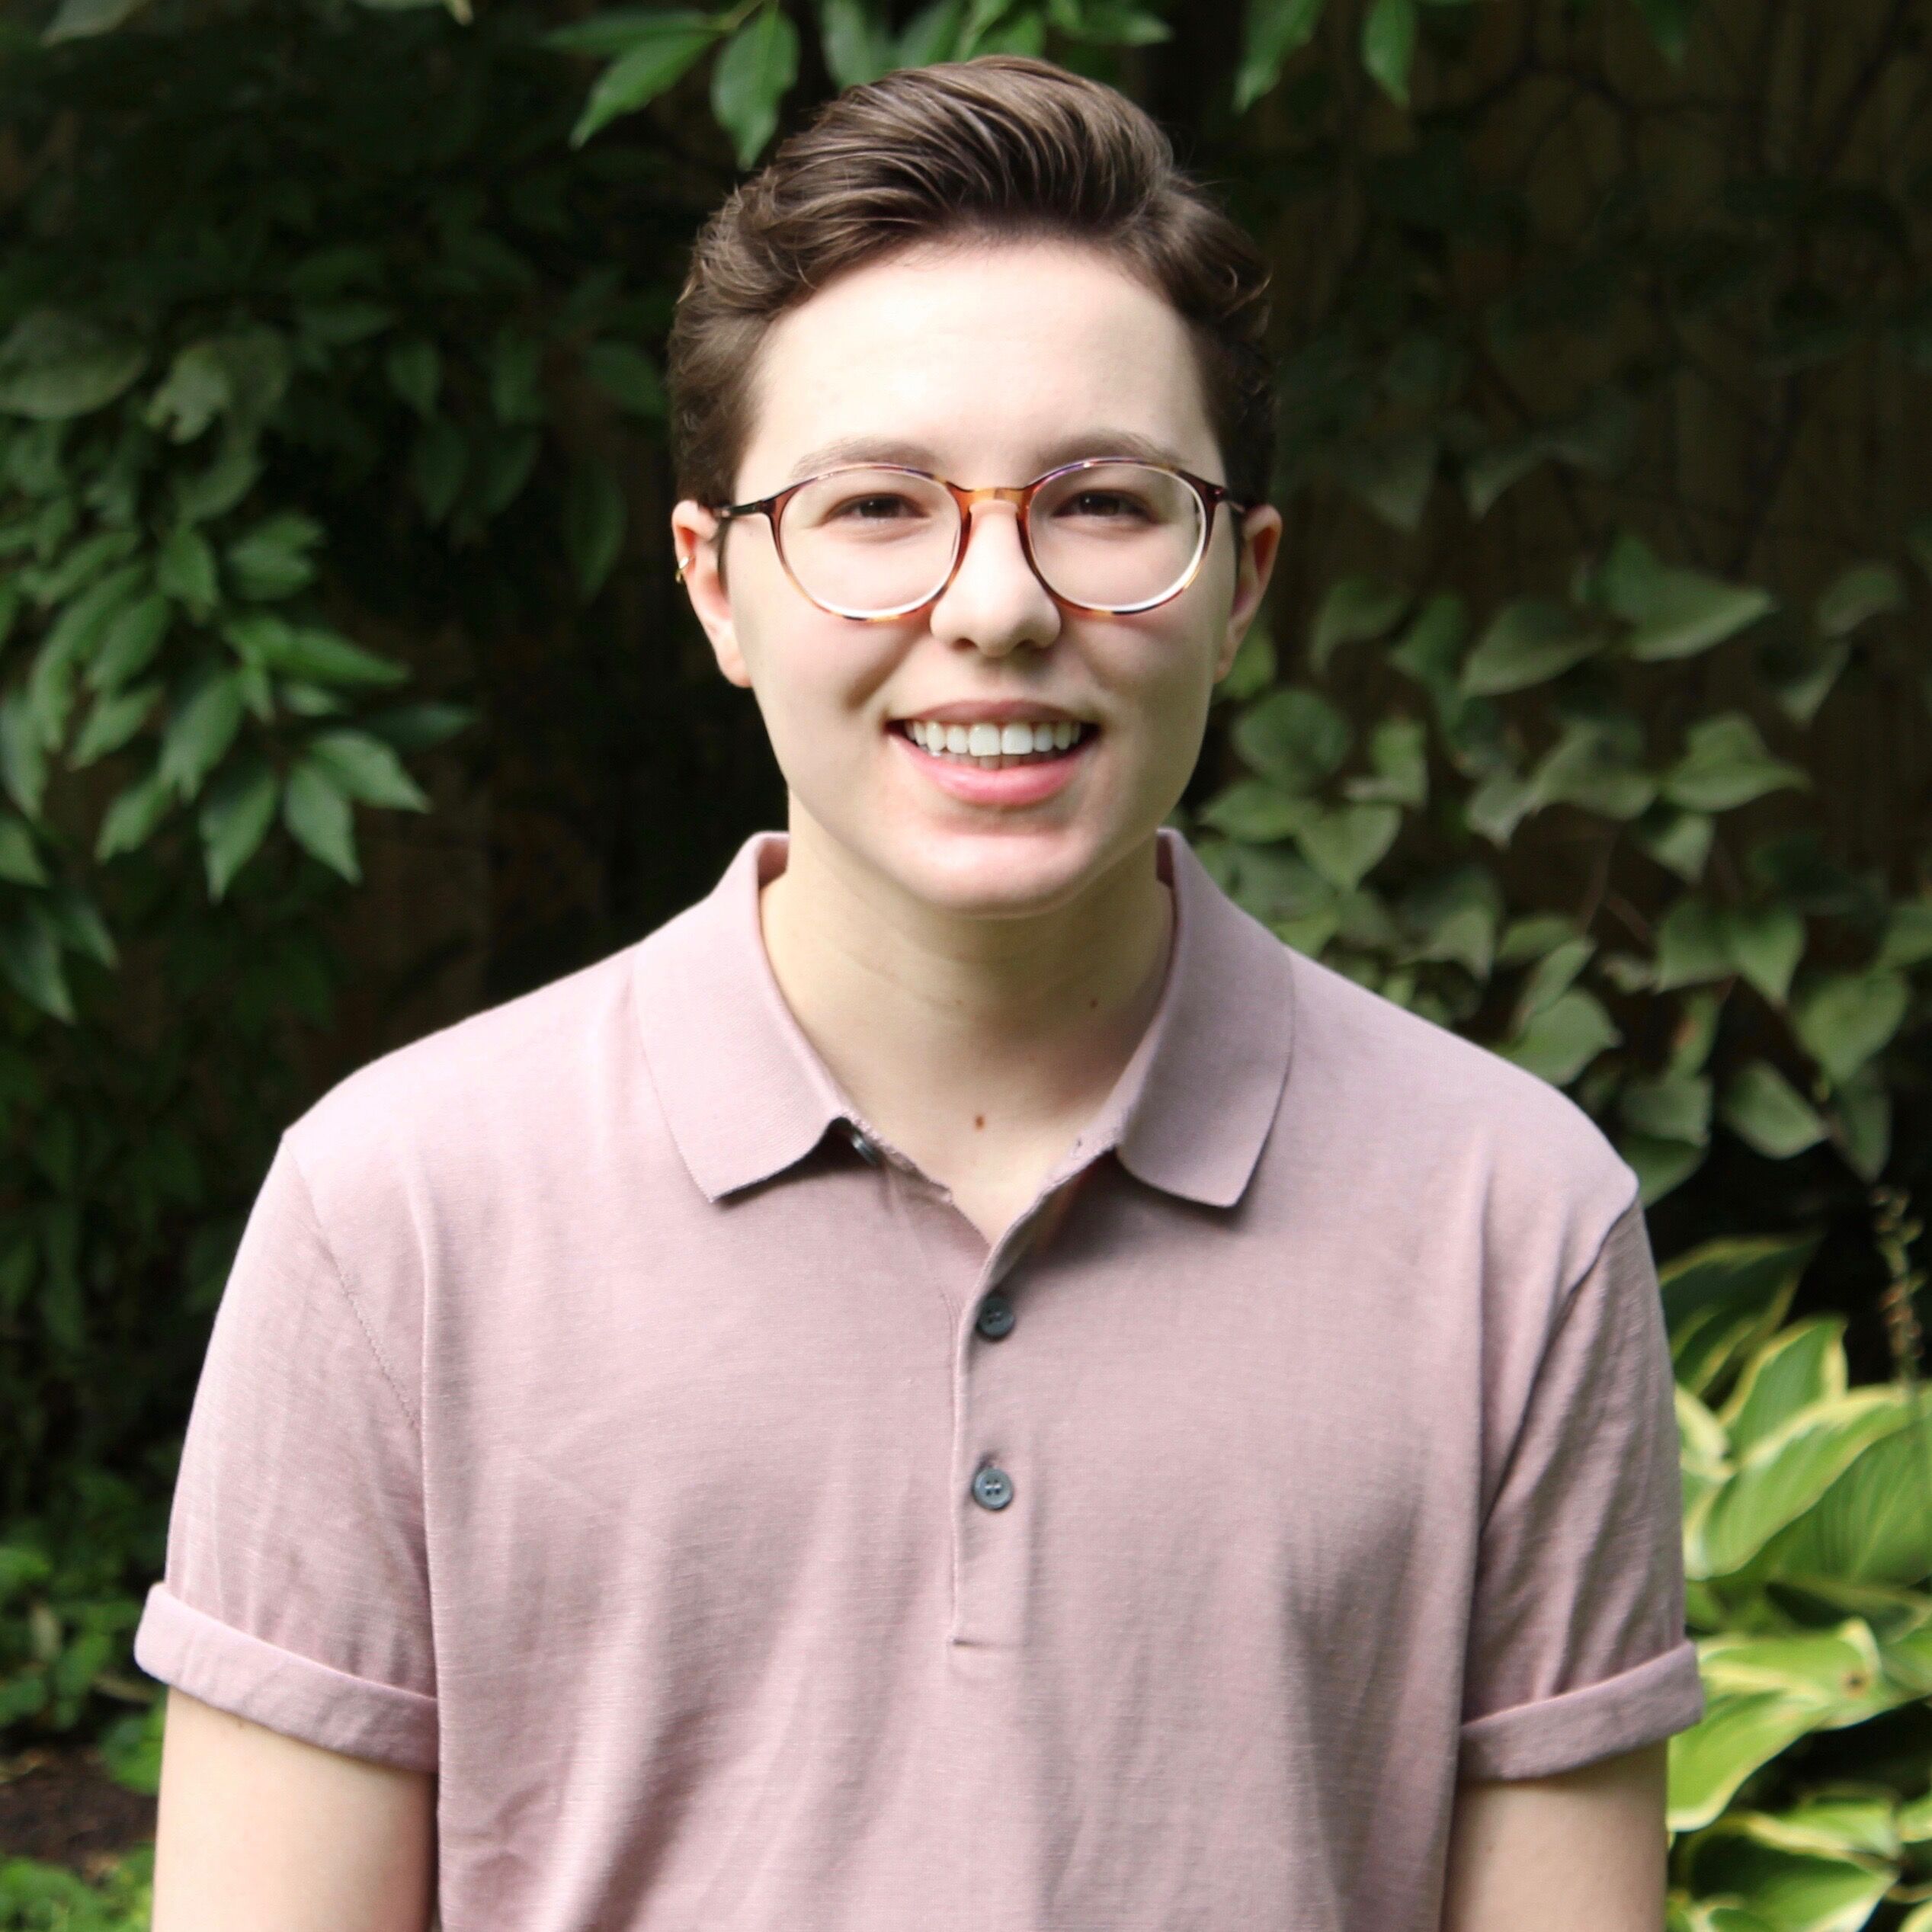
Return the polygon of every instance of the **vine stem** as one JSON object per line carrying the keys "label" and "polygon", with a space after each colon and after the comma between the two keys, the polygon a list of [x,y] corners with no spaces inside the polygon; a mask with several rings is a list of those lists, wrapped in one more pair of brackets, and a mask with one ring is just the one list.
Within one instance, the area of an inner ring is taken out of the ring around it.
{"label": "vine stem", "polygon": [[1928,1530],[1932,1532],[1932,1410],[1922,1410],[1919,1396],[1922,1385],[1920,1373],[1923,1335],[1912,1299],[1926,1279],[1924,1270],[1911,1266],[1909,1250],[1924,1230],[1923,1219],[1909,1214],[1911,1199],[1905,1187],[1881,1183],[1871,1187],[1869,1197],[1874,1212],[1874,1238],[1889,1277],[1879,1302],[1896,1378],[1904,1395],[1924,1463],[1922,1499],[1927,1511]]}

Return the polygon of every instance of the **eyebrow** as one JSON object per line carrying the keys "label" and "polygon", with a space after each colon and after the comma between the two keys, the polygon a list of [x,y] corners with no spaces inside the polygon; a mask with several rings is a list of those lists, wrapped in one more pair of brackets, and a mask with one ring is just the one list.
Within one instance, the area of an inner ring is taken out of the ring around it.
{"label": "eyebrow", "polygon": [[[1035,449],[1036,475],[1068,462],[1097,455],[1125,457],[1192,471],[1193,463],[1161,441],[1139,432],[1110,428],[1097,428],[1059,436]],[[819,446],[800,457],[787,472],[782,488],[844,463],[869,462],[898,463],[937,472],[938,463],[931,448],[915,441],[889,436],[861,435],[842,438]]]}

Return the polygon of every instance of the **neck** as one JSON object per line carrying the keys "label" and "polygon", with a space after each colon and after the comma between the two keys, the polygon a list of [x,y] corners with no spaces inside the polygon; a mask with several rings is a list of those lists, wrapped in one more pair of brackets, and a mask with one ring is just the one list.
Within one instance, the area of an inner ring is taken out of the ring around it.
{"label": "neck", "polygon": [[1143,1034],[1158,1001],[1173,932],[1171,893],[1156,872],[1156,841],[1151,836],[1063,904],[1037,913],[992,918],[960,914],[914,898],[828,835],[793,802],[785,870],[761,891],[761,922],[774,976],[803,1030],[862,1113],[921,1164],[969,1163],[991,1143],[1011,1146],[1065,1138],[1101,1104]]}

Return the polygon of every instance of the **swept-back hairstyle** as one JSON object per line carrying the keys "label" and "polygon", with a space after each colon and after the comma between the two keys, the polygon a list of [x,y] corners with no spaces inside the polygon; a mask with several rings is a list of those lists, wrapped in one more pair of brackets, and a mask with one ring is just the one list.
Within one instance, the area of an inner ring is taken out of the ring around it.
{"label": "swept-back hairstyle", "polygon": [[892,72],[834,97],[713,212],[699,233],[669,332],[667,373],[671,450],[678,492],[712,508],[729,502],[749,434],[751,387],[758,350],[772,322],[841,271],[924,241],[1046,235],[1081,241],[1105,250],[1168,300],[1187,325],[1228,483],[1238,499],[1258,502],[1269,495],[1274,453],[1274,371],[1266,344],[1269,266],[1253,239],[1177,164],[1171,143],[1155,120],[1116,89],[1030,56],[995,54]]}

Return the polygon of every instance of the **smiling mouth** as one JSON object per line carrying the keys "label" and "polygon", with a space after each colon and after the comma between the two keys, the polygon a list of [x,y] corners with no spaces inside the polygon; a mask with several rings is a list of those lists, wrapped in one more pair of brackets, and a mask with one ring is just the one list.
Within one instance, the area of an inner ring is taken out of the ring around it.
{"label": "smiling mouth", "polygon": [[1097,735],[1100,727],[1086,721],[1041,721],[1031,726],[946,725],[916,719],[892,719],[889,729],[913,742],[925,755],[947,762],[992,770],[1016,765],[1053,763],[1071,755]]}

